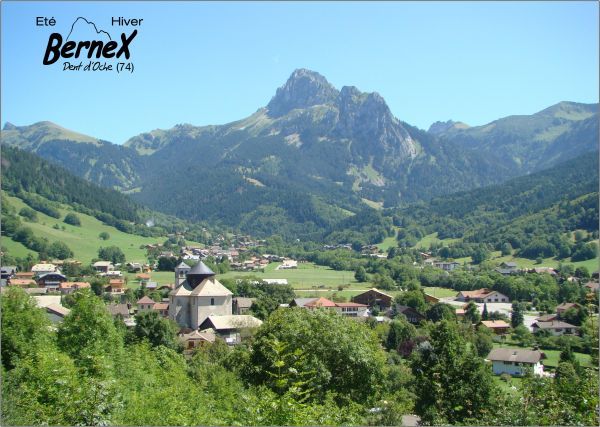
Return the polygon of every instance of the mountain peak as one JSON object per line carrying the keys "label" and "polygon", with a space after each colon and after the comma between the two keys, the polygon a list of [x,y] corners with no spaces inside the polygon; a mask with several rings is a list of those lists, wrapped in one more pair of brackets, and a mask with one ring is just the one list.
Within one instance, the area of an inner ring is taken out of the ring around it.
{"label": "mountain peak", "polygon": [[430,126],[428,132],[437,135],[444,133],[451,130],[464,129],[470,128],[467,124],[459,121],[448,120],[447,122],[437,121]]}
{"label": "mountain peak", "polygon": [[305,69],[296,69],[283,86],[277,89],[276,93],[267,106],[270,117],[278,117],[283,115],[294,109],[311,107],[312,106],[334,102],[337,97],[339,92],[326,80],[326,78],[317,72]]}

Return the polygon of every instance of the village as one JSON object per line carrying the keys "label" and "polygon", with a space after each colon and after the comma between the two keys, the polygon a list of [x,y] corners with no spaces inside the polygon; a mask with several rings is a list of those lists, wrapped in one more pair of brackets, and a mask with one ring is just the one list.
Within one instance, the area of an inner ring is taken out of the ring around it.
{"label": "village", "polygon": [[[273,271],[294,271],[302,261],[271,254],[260,255],[253,250],[261,246],[262,242],[243,237],[234,248],[226,249],[217,245],[206,247],[184,245],[178,251],[166,250],[159,244],[146,247],[152,259],[177,259],[181,261],[173,268],[170,283],[157,283],[152,277],[158,264],[131,262],[114,264],[110,261],[98,260],[88,266],[93,275],[76,281],[61,272],[66,261],[41,262],[32,266],[30,271],[20,271],[16,266],[3,266],[1,271],[2,293],[11,287],[19,287],[34,298],[38,306],[46,311],[48,318],[55,324],[61,322],[71,311],[63,303],[68,296],[79,291],[92,290],[106,301],[106,308],[113,318],[120,318],[129,329],[135,326],[137,313],[156,312],[160,317],[174,321],[180,327],[177,336],[185,354],[192,355],[196,348],[221,340],[230,346],[238,345],[248,338],[263,323],[252,312],[256,298],[236,296],[219,281],[219,276],[202,261],[206,259],[227,261],[231,270],[242,272],[262,271],[273,262],[276,266]],[[451,295],[439,296],[425,292],[426,310],[405,304],[391,293],[373,287],[356,293],[347,301],[338,298],[334,301],[323,296],[297,297],[279,304],[279,309],[327,310],[356,321],[380,323],[384,324],[400,317],[417,327],[431,318],[432,309],[441,305],[449,306],[457,321],[472,324],[473,328],[486,331],[496,344],[485,357],[495,375],[522,376],[529,370],[538,375],[554,375],[544,369],[543,360],[546,356],[538,346],[528,347],[504,346],[518,325],[514,323],[513,301],[501,292],[487,288],[459,291]],[[566,301],[558,305],[552,313],[537,311],[532,307],[520,314],[522,326],[532,335],[557,336],[579,336],[581,326],[568,323],[573,313],[584,309],[579,303]],[[536,274],[558,275],[553,268],[518,269],[516,263],[504,262],[494,270],[501,275]],[[436,260],[427,253],[421,251],[422,263],[416,267],[437,269],[445,273],[465,267],[456,262]],[[598,276],[596,271],[591,280],[584,282],[574,276],[567,279],[579,283],[588,293],[591,301],[598,297]],[[262,278],[261,283],[276,287],[288,286],[288,280],[280,278]],[[367,257],[386,258],[374,245],[363,249],[362,256]],[[350,245],[334,245],[323,250],[346,249],[351,250]]]}

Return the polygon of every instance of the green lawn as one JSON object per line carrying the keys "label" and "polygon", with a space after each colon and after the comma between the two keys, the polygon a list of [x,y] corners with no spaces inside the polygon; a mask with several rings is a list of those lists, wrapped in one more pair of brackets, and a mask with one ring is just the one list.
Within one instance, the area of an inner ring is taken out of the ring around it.
{"label": "green lawn", "polygon": [[[141,245],[163,242],[166,237],[149,238],[125,233],[104,224],[95,218],[64,207],[60,209],[61,219],[56,219],[48,216],[38,211],[38,222],[22,222],[32,229],[36,236],[45,237],[51,242],[60,241],[65,242],[74,253],[74,258],[86,263],[95,258],[100,247],[114,245],[120,247],[126,257],[127,261],[147,262],[145,249],[140,249]],[[3,238],[2,245],[8,248],[9,254],[17,256],[23,255],[25,248],[21,245],[11,241],[7,238]],[[65,214],[73,211],[81,220],[81,227],[69,225],[63,222]],[[18,198],[7,196],[8,201],[18,211],[26,205]],[[110,239],[106,241],[101,240],[98,236],[103,230],[109,233]],[[52,227],[57,223],[61,228],[57,230]]]}
{"label": "green lawn", "polygon": [[[542,362],[545,367],[557,368],[559,360],[560,352],[559,350],[540,350],[545,353],[546,357]],[[584,367],[592,368],[591,360],[591,356],[587,354],[578,353],[574,352],[575,357],[578,362]]]}
{"label": "green lawn", "polygon": [[572,264],[575,268],[585,266],[590,273],[598,270],[600,260],[597,258],[584,261],[571,262],[569,258],[560,261],[552,258],[544,258],[541,264],[536,264],[535,260],[510,256],[501,256],[500,250],[492,253],[491,261],[499,264],[503,262],[515,262],[519,268],[526,268],[531,269],[537,267],[549,267],[556,268],[561,261],[564,264]]}
{"label": "green lawn", "polygon": [[[511,377],[508,382],[503,381],[498,375],[493,375],[493,381],[498,385],[501,390],[507,393],[514,394],[518,393],[520,385],[523,380],[519,377]],[[516,389],[511,388],[514,386]]]}
{"label": "green lawn", "polygon": [[458,292],[455,290],[447,288],[435,287],[425,287],[423,288],[426,294],[439,298],[452,297],[456,296]]}
{"label": "green lawn", "polygon": [[299,263],[298,269],[280,270],[274,270],[278,263],[271,263],[265,268],[265,272],[244,272],[232,271],[218,276],[218,278],[242,278],[250,276],[254,276],[260,279],[287,279],[289,284],[296,289],[306,289],[310,290],[314,287],[324,289],[328,288],[337,290],[337,287],[341,285],[350,285],[350,289],[368,289],[373,286],[368,283],[359,283],[355,280],[353,271],[336,271],[328,267],[316,265],[312,263]]}
{"label": "green lawn", "polygon": [[398,246],[397,245],[397,240],[395,234],[394,236],[388,237],[385,239],[380,243],[376,245],[379,249],[385,251],[383,252],[387,252],[390,248]]}
{"label": "green lawn", "polygon": [[0,246],[5,247],[7,251],[11,256],[25,258],[29,253],[36,257],[36,253],[28,249],[23,245],[19,242],[14,241],[8,237],[3,236],[0,242]]}

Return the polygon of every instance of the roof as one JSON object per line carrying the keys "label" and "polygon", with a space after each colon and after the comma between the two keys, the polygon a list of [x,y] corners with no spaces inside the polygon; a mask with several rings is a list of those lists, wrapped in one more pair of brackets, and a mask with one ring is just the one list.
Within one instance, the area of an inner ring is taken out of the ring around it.
{"label": "roof", "polygon": [[185,341],[191,340],[198,341],[203,341],[214,342],[216,338],[215,334],[213,330],[206,330],[202,331],[194,330],[189,333],[185,334],[179,334],[180,338]]}
{"label": "roof", "polygon": [[598,290],[600,286],[600,283],[591,281],[587,283],[583,286],[591,290]]}
{"label": "roof", "polygon": [[155,301],[148,297],[149,296],[145,296],[138,300],[137,302],[138,306],[140,304],[155,304]]}
{"label": "roof", "polygon": [[262,324],[262,321],[250,315],[225,315],[221,316],[211,315],[203,322],[203,324],[207,322],[211,324],[214,329],[218,331],[219,330],[236,329],[258,327]]}
{"label": "roof", "polygon": [[138,279],[150,279],[150,274],[144,273],[139,273],[141,274],[137,274],[136,277]]}
{"label": "roof", "polygon": [[182,261],[179,265],[176,266],[177,269],[188,268],[190,268],[190,266],[186,264],[186,263]]}
{"label": "roof", "polygon": [[558,312],[560,310],[565,310],[565,311],[571,308],[574,308],[579,307],[579,304],[575,303],[562,303],[556,307],[556,311]]}
{"label": "roof", "polygon": [[485,326],[492,329],[497,328],[509,328],[510,326],[509,324],[502,320],[484,320],[480,322],[480,323]]}
{"label": "roof", "polygon": [[120,284],[124,284],[124,281],[121,279],[110,279],[109,282],[110,285]]}
{"label": "roof", "polygon": [[294,306],[303,307],[306,306],[304,305],[312,301],[316,300],[316,298],[295,298],[293,301]]}
{"label": "roof", "polygon": [[304,307],[335,307],[336,305],[334,302],[327,299],[323,297],[321,297],[312,301],[305,303]]}
{"label": "roof", "polygon": [[536,318],[535,320],[539,322],[549,322],[556,319],[558,315],[556,314],[547,314]]}
{"label": "roof", "polygon": [[393,298],[392,296],[381,291],[376,288],[372,288],[360,294],[355,295],[355,297],[366,294],[370,292],[374,292],[387,297],[392,298]]}
{"label": "roof", "polygon": [[338,307],[368,307],[367,305],[358,303],[350,302],[345,302],[341,303],[336,303],[334,304]]}
{"label": "roof", "polygon": [[488,360],[495,361],[503,361],[512,362],[529,363],[533,364],[538,362],[545,357],[544,353],[538,350],[533,350],[510,348],[493,348],[490,352],[487,357]]}
{"label": "roof", "polygon": [[491,290],[486,288],[481,289],[469,291],[460,291],[459,294],[465,297],[474,298],[482,298],[489,294],[490,294],[494,291]]}
{"label": "roof", "polygon": [[214,276],[215,274],[214,272],[201,261],[199,261],[188,273],[188,275],[197,276]]}
{"label": "roof", "polygon": [[[37,294],[46,294],[47,292],[47,288],[24,288],[23,290],[28,294],[32,295]],[[6,289],[4,286],[3,289]]]}
{"label": "roof", "polygon": [[532,326],[536,326],[541,329],[556,329],[571,328],[578,329],[578,327],[574,325],[561,321],[550,321],[548,322],[538,321],[534,323],[533,322]]}
{"label": "roof", "polygon": [[182,284],[169,293],[175,296],[184,296],[188,295],[193,296],[224,296],[233,295],[231,291],[225,287],[213,276],[204,279],[199,285],[194,288],[191,287],[187,280],[181,283]]}
{"label": "roof", "polygon": [[108,304],[106,307],[110,314],[113,316],[119,315],[119,314],[123,317],[129,317],[130,313],[128,308],[126,304]]}
{"label": "roof", "polygon": [[63,282],[58,286],[62,289],[69,289],[74,287],[81,288],[90,288],[90,283],[86,282]]}
{"label": "roof", "polygon": [[35,284],[35,281],[31,279],[16,279],[12,278],[14,279],[10,279],[10,285],[15,286],[20,286],[32,284]]}
{"label": "roof", "polygon": [[108,267],[114,264],[111,263],[113,262],[107,261],[98,261],[93,264],[93,267]]}
{"label": "roof", "polygon": [[153,307],[154,310],[168,310],[169,308],[169,304],[167,303],[155,303]]}
{"label": "roof", "polygon": [[46,311],[57,315],[61,317],[64,317],[70,313],[69,309],[58,304],[50,304],[45,307]]}
{"label": "roof", "polygon": [[53,264],[40,263],[33,266],[31,270],[32,272],[47,271],[54,271],[56,270],[56,266]]}
{"label": "roof", "polygon": [[516,262],[504,262],[499,265],[504,265],[508,267],[515,267],[516,269],[517,265]]}
{"label": "roof", "polygon": [[396,305],[396,306],[398,313],[402,314],[409,313],[415,314],[423,318],[425,318],[425,316],[424,316],[415,309],[411,307],[402,305]]}
{"label": "roof", "polygon": [[238,308],[249,308],[251,307],[253,303],[253,299],[252,298],[240,297],[235,297],[237,298],[233,298],[233,303],[234,301]]}

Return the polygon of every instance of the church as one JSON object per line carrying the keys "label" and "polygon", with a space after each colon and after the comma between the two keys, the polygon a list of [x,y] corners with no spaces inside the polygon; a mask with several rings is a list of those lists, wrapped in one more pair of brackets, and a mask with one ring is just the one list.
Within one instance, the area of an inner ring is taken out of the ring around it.
{"label": "church", "polygon": [[175,287],[169,295],[169,317],[174,320],[182,327],[196,329],[210,316],[221,316],[232,315],[232,293],[217,280],[213,271],[201,261],[192,268],[182,262],[175,269]]}

